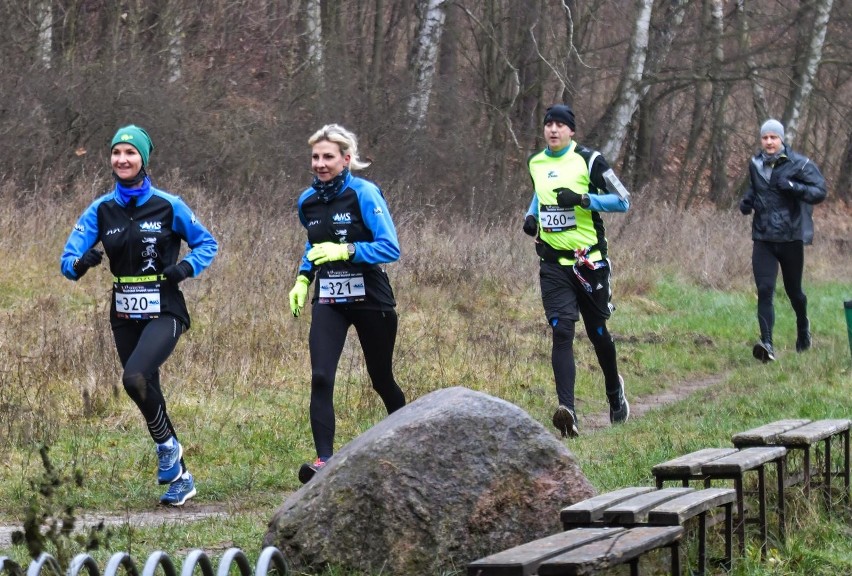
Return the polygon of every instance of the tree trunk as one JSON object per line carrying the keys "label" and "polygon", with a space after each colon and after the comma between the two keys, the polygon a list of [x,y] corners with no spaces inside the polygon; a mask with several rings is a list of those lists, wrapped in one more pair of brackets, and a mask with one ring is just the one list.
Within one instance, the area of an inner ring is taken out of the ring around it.
{"label": "tree trunk", "polygon": [[417,77],[415,90],[408,103],[408,113],[414,124],[414,128],[418,130],[422,128],[426,118],[434,79],[439,47],[445,19],[446,0],[427,0],[425,15],[418,36],[415,69]]}
{"label": "tree trunk", "polygon": [[740,53],[745,55],[744,63],[746,70],[746,76],[750,82],[752,93],[752,97],[753,105],[756,116],[760,122],[769,117],[766,97],[762,82],[758,74],[757,67],[751,47],[748,19],[745,6],[745,0],[737,0],[737,12],[739,28],[739,37],[738,37]]}
{"label": "tree trunk", "polygon": [[306,16],[307,54],[308,63],[313,69],[315,78],[321,91],[325,76],[324,69],[324,55],[321,2],[320,0],[306,0],[305,10]]}
{"label": "tree trunk", "polygon": [[725,63],[724,58],[723,38],[724,28],[723,16],[724,0],[712,0],[711,14],[714,48],[711,61],[712,95],[711,99],[713,116],[710,134],[711,161],[710,180],[710,199],[718,205],[727,195],[728,182],[727,175],[727,151],[726,106],[730,90],[730,83],[720,78]]}
{"label": "tree trunk", "polygon": [[619,152],[629,124],[638,104],[640,98],[645,64],[649,41],[649,29],[653,4],[653,0],[636,0],[636,13],[627,63],[618,89],[616,97],[605,114],[602,123],[604,130],[601,141],[600,151],[609,161],[614,161]]}
{"label": "tree trunk", "polygon": [[813,25],[809,35],[810,41],[793,84],[793,90],[784,114],[785,124],[785,142],[792,144],[798,132],[799,119],[812,89],[822,55],[822,51],[831,11],[833,0],[816,0],[814,5],[815,13]]}

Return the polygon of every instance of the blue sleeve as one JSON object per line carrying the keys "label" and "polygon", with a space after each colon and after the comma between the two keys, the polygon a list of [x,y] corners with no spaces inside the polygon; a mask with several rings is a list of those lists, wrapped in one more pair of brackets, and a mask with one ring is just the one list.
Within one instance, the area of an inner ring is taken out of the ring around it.
{"label": "blue sleeve", "polygon": [[[306,241],[304,250],[300,260],[299,271],[300,274],[305,276],[312,282],[314,277],[313,264],[308,260],[307,255],[308,252],[312,247],[310,240]],[[310,190],[307,190],[300,195],[297,204],[297,211],[299,219],[302,225],[307,229],[307,221],[302,211],[302,204],[311,192]]]}
{"label": "blue sleeve", "polygon": [[210,265],[218,251],[218,243],[209,231],[198,220],[183,200],[178,197],[173,197],[172,202],[174,213],[173,229],[184,238],[191,251],[184,258],[193,268],[193,276],[197,276]]}
{"label": "blue sleeve", "polygon": [[617,194],[607,193],[609,194],[589,194],[590,202],[590,210],[601,212],[627,212],[630,205],[628,199],[623,199]]}
{"label": "blue sleeve", "polygon": [[527,213],[526,211],[525,217],[531,215],[532,215],[538,218],[538,203],[536,195],[534,191],[533,195],[532,200],[529,207]]}
{"label": "blue sleeve", "polygon": [[97,218],[97,208],[104,198],[99,198],[84,211],[76,223],[65,245],[60,261],[61,273],[67,278],[75,281],[79,278],[73,268],[74,262],[97,243],[100,239]]}
{"label": "blue sleeve", "polygon": [[370,242],[355,242],[355,255],[352,263],[361,264],[375,264],[395,262],[400,258],[400,248],[396,230],[387,205],[381,192],[375,185],[365,182],[365,186],[360,186],[356,189],[358,196],[361,213],[365,225],[372,233],[374,239]]}

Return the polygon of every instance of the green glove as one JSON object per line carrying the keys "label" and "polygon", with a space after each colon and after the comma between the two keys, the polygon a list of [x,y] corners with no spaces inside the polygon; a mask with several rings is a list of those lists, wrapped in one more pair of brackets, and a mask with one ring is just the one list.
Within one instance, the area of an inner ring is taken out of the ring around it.
{"label": "green glove", "polygon": [[316,265],[320,265],[328,262],[337,261],[344,261],[349,259],[349,252],[346,244],[340,244],[332,242],[323,242],[312,247],[307,254],[307,258]]}
{"label": "green glove", "polygon": [[306,277],[302,275],[299,275],[294,286],[289,293],[289,299],[291,311],[294,317],[299,317],[306,301],[310,280]]}

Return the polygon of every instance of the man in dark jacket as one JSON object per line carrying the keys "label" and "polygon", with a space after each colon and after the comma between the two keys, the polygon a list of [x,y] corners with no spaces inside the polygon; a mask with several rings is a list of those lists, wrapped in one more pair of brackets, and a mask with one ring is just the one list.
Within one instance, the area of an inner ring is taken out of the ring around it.
{"label": "man in dark jacket", "polygon": [[776,359],[771,338],[775,320],[773,300],[779,265],[781,270],[784,287],[797,318],[796,351],[801,352],[811,347],[810,325],[807,315],[807,299],[802,288],[804,261],[804,244],[810,244],[813,239],[812,206],[823,201],[826,196],[825,180],[817,166],[808,158],[795,152],[784,143],[784,126],[778,121],[770,118],[760,127],[761,149],[751,160],[749,166],[749,185],[740,203],[740,211],[745,215],[753,214],[752,227],[753,251],[752,264],[758,297],[757,313],[761,340],[753,347],[753,356],[765,363]]}

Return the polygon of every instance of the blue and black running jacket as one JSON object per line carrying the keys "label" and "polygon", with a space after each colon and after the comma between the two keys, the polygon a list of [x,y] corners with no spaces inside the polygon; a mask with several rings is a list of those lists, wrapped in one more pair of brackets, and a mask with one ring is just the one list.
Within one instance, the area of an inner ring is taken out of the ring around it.
{"label": "blue and black running jacket", "polygon": [[[60,261],[62,274],[73,281],[79,278],[74,269],[74,262],[100,241],[109,260],[109,269],[116,279],[154,276],[161,280],[164,268],[177,263],[182,241],[186,242],[191,251],[183,259],[192,266],[192,276],[197,276],[210,265],[218,250],[218,243],[212,235],[198,220],[182,199],[152,186],[147,177],[143,186],[146,190],[136,199],[135,206],[125,204],[116,189],[98,198],[87,207],[75,225],[67,241]],[[189,329],[190,319],[184,297],[178,286],[166,281],[160,283],[161,296],[160,313],[174,315]],[[114,325],[124,320],[116,316],[116,303],[113,297],[110,318]]]}
{"label": "blue and black running jacket", "polygon": [[[354,309],[389,310],[395,306],[395,300],[388,276],[380,264],[395,262],[399,259],[400,249],[396,230],[384,197],[378,186],[367,180],[349,174],[342,184],[340,191],[327,202],[323,202],[313,188],[306,189],[298,198],[298,213],[301,223],[307,230],[308,239],[300,262],[299,273],[311,281],[342,275],[363,275],[366,295],[362,301],[347,301],[327,302],[332,305],[345,305]],[[307,259],[307,254],[313,245],[325,242],[355,245],[355,255],[351,260],[330,262],[317,267]],[[316,303],[319,297],[320,285],[317,281],[312,302]]]}

